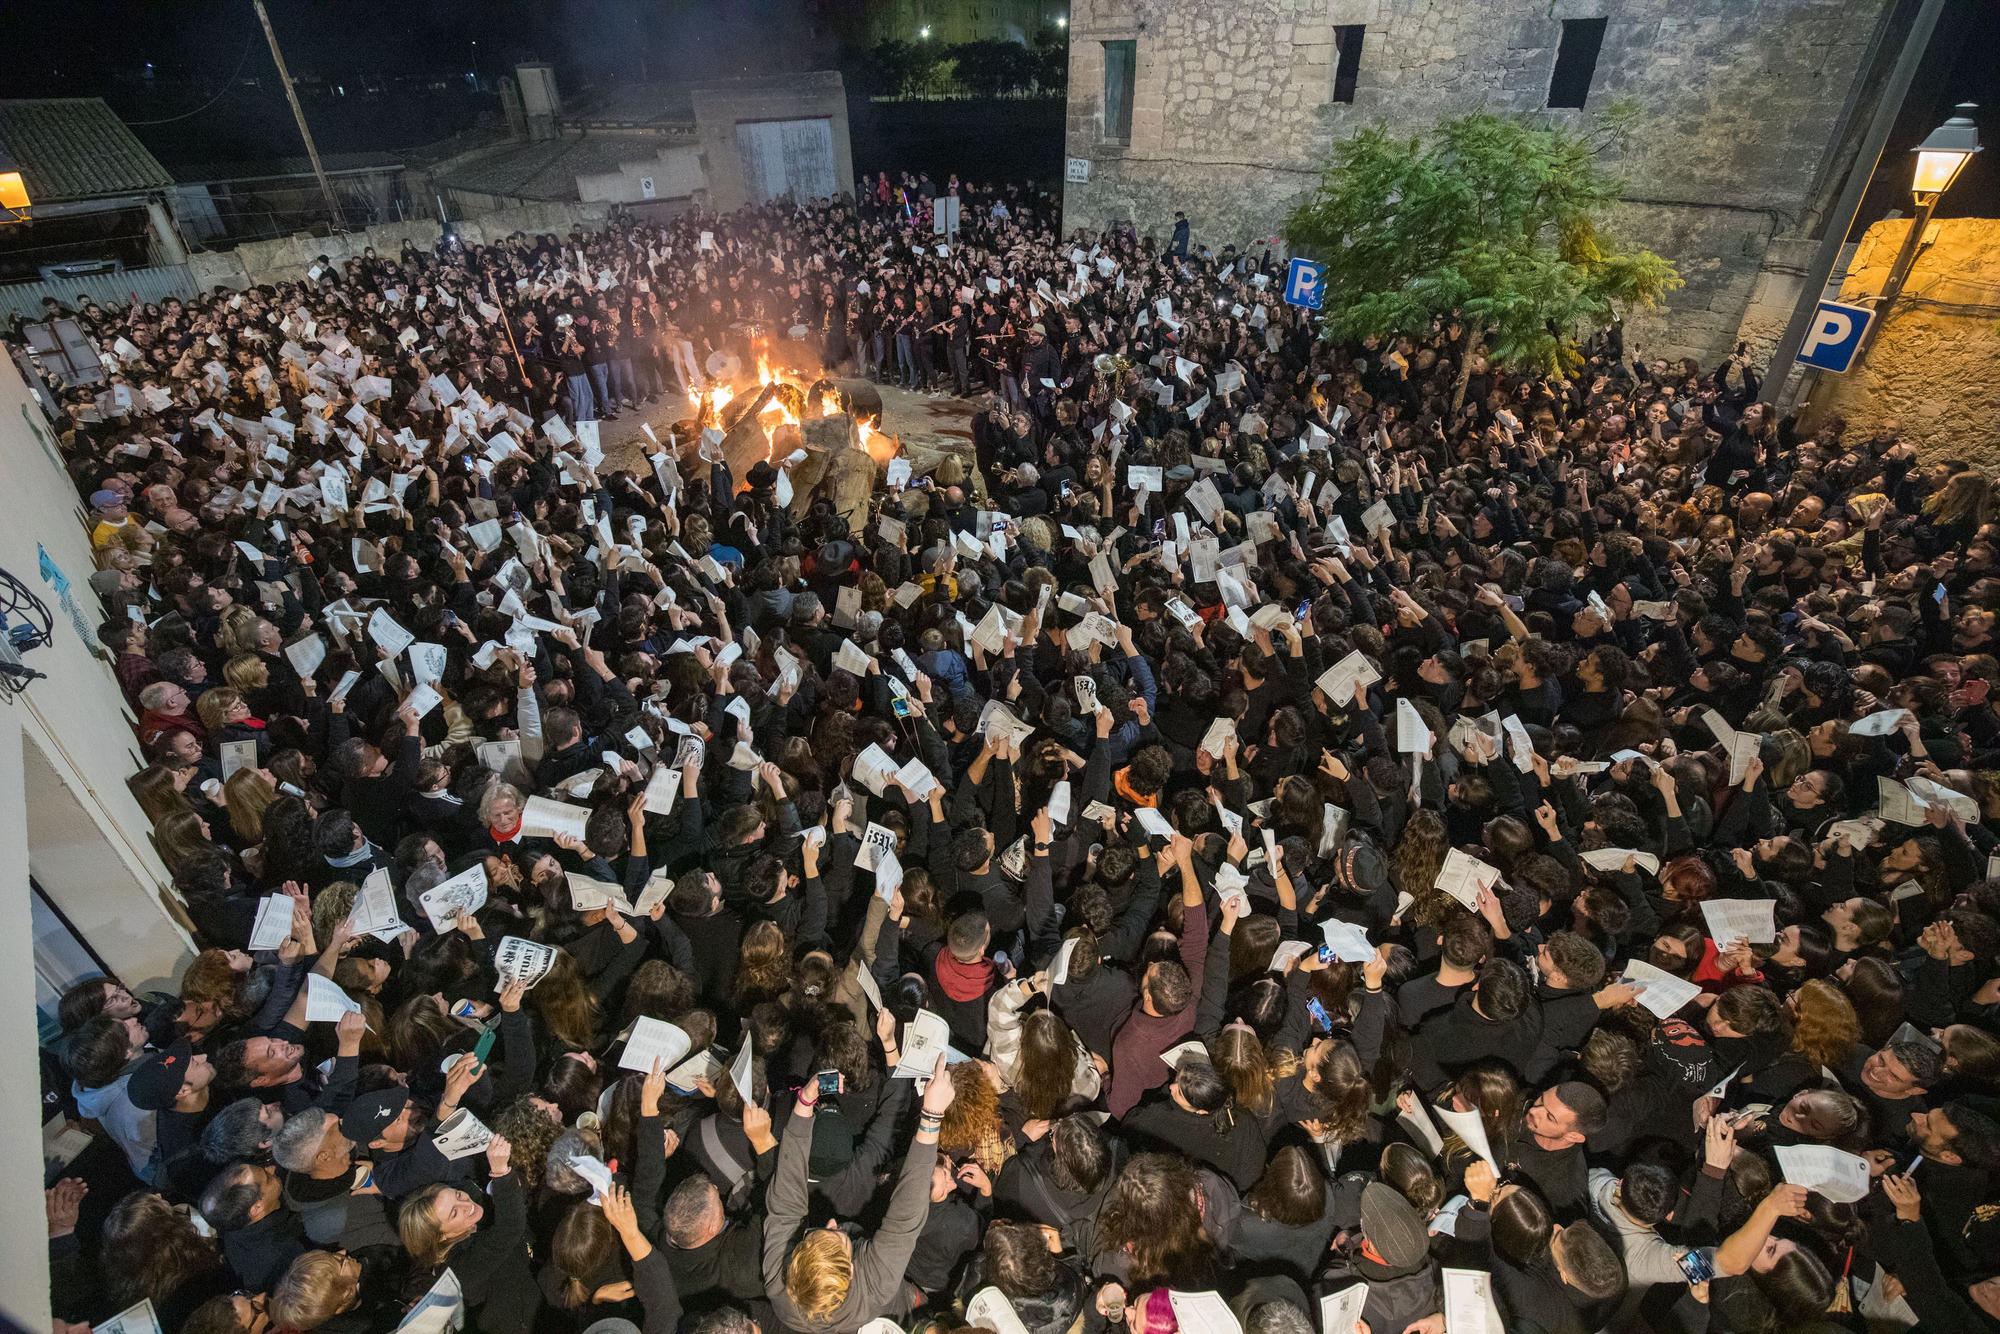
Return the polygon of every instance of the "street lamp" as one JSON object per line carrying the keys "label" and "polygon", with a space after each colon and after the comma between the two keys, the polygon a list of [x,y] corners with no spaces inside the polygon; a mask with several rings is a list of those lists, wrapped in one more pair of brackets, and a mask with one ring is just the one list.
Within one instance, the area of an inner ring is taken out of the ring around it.
{"label": "street lamp", "polygon": [[1943,194],[1951,187],[1973,155],[1982,150],[1976,124],[1971,117],[1976,105],[1967,102],[1955,108],[1958,113],[1934,130],[1916,149],[1911,190],[1916,212],[1886,280],[1871,325],[1854,357],[1857,365],[1882,328],[1909,275],[1936,206]]}
{"label": "street lamp", "polygon": [[14,159],[4,143],[0,141],[0,225],[29,221],[30,198],[19,163]]}
{"label": "street lamp", "polygon": [[931,28],[927,25],[918,28],[918,37],[924,40],[928,40],[931,34]]}
{"label": "street lamp", "polygon": [[1982,150],[1976,125],[1969,113],[1977,109],[1974,104],[1964,103],[1955,108],[1959,113],[1934,130],[1915,150],[1917,158],[1912,187],[1914,199],[1920,207],[1931,207],[1941,195],[1949,189],[1972,156]]}

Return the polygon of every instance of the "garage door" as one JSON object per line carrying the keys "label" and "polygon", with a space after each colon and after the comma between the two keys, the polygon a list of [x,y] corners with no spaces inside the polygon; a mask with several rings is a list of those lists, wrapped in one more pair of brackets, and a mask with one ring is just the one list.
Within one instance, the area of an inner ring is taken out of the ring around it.
{"label": "garage door", "polygon": [[825,117],[801,120],[741,122],[735,128],[750,203],[759,203],[785,196],[800,200],[832,195],[838,191],[834,167],[832,127],[829,119]]}

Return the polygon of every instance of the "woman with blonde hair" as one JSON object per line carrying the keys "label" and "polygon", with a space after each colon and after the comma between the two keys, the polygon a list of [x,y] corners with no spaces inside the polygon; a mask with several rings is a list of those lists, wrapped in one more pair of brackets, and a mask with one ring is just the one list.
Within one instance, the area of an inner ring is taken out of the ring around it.
{"label": "woman with blonde hair", "polygon": [[497,1133],[485,1150],[493,1220],[482,1230],[488,1211],[477,1197],[458,1187],[432,1183],[404,1201],[397,1215],[398,1235],[410,1257],[419,1289],[427,1286],[447,1265],[459,1281],[471,1328],[492,1331],[526,1331],[539,1303],[528,1245],[527,1205],[520,1181],[511,1171],[511,1145]]}
{"label": "woman with blonde hair", "polygon": [[310,1250],[296,1258],[271,1290],[268,1310],[273,1327],[304,1332],[315,1330],[360,1304],[361,1263],[343,1252]]}
{"label": "woman with blonde hair", "polygon": [[248,695],[266,688],[269,684],[268,666],[260,657],[253,653],[244,653],[229,659],[224,666],[223,676],[226,684]]}
{"label": "woman with blonde hair", "polygon": [[233,774],[223,785],[224,803],[231,827],[242,847],[252,847],[263,841],[262,824],[264,812],[277,797],[277,790],[267,774],[259,768],[245,767]]}

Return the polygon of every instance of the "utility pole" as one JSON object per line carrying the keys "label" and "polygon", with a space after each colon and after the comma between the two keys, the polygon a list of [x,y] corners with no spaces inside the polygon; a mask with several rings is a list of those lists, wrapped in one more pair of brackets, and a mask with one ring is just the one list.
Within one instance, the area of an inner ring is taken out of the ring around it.
{"label": "utility pole", "polygon": [[1781,410],[1789,406],[1792,396],[1786,392],[1800,348],[1880,160],[1884,147],[1927,49],[1945,0],[1925,0],[1914,19],[1894,68],[1884,85],[1866,134],[1857,152],[1841,197],[1826,219],[1821,242],[1803,282],[1797,305],[1762,380],[1764,397]]}
{"label": "utility pole", "polygon": [[285,95],[304,143],[310,163],[320,188],[333,225],[338,230],[344,230],[344,218],[332,190],[301,107],[263,0],[252,0],[273,57]]}

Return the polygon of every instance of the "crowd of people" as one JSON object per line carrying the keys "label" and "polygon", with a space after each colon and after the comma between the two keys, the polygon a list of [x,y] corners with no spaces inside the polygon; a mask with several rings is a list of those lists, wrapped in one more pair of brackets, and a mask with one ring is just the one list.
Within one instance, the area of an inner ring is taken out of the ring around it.
{"label": "crowd of people", "polygon": [[[166,1334],[418,1330],[846,1334],[984,1327],[998,1334],[1461,1334],[1915,1328],[1973,1334],[2000,1324],[2000,879],[1989,878],[2000,820],[2000,563],[1990,479],[1935,442],[1774,417],[1741,350],[1715,366],[1645,355],[1614,324],[1585,340],[1560,376],[1490,365],[1460,325],[1341,346],[1280,300],[1273,257],[1118,232],[1062,236],[1054,201],[1033,189],[964,186],[956,236],[923,233],[878,188],[862,213],[848,199],[317,264],[301,280],[129,309],[79,308],[114,381],[62,394],[61,446],[93,515],[103,640],[148,763],[131,781],[199,950],[171,993],[90,979],[66,992],[47,1059],[49,1108],[93,1136],[46,1197],[58,1331],[152,1314]],[[971,465],[883,469],[863,516],[792,480],[793,456],[731,472],[708,381],[776,338],[809,339],[831,371],[981,391]],[[605,459],[597,420],[646,413],[645,459]]]}

